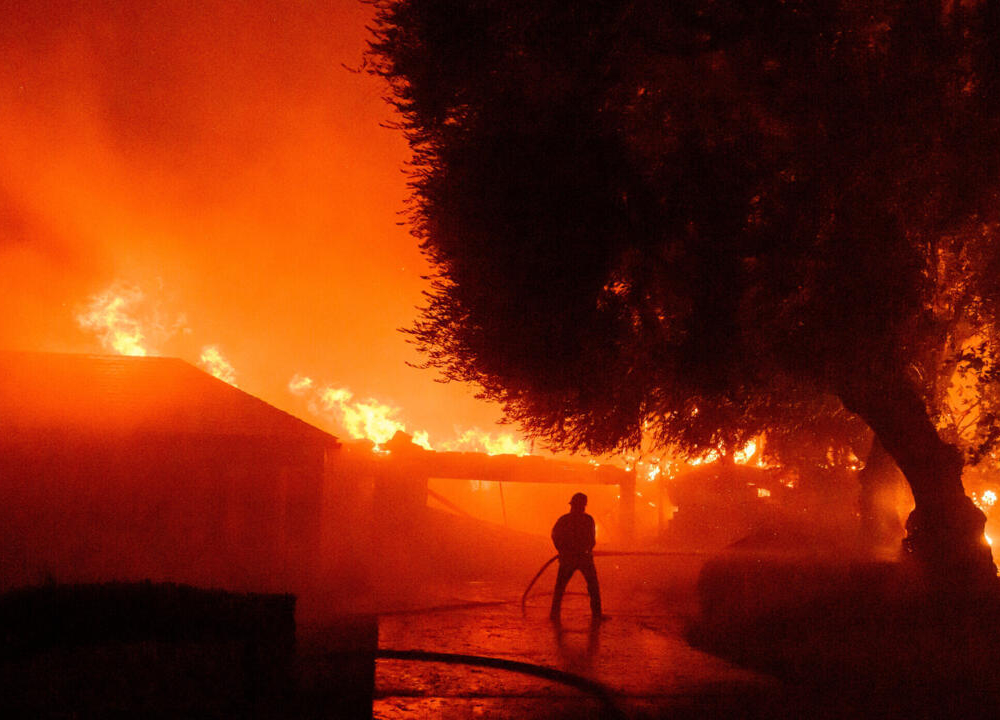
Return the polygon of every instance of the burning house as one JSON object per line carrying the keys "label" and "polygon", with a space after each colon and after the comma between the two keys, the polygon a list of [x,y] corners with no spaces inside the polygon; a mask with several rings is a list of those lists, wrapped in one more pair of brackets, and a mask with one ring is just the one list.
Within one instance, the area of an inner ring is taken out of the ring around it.
{"label": "burning house", "polygon": [[[244,590],[303,592],[337,585],[378,583],[378,567],[394,575],[402,565],[419,573],[418,562],[473,573],[522,552],[550,553],[546,529],[572,489],[591,487],[619,497],[609,509],[610,541],[628,542],[632,535],[634,476],[619,469],[530,457],[425,451],[401,435],[378,454],[364,444],[341,445],[336,438],[180,360],[172,358],[0,352],[0,534],[5,551],[0,559],[0,589],[54,580],[61,582],[152,579]],[[442,482],[496,487],[502,500],[506,484],[512,523],[492,523],[436,492]],[[561,500],[543,508],[545,530],[518,533],[517,514],[527,507],[512,487],[549,487]]]}
{"label": "burning house", "polygon": [[177,359],[5,352],[0,355],[0,587],[6,588],[52,580],[63,582],[152,579],[249,590],[294,591],[316,582],[323,572],[321,547],[325,541],[322,515],[326,468],[340,446],[336,438]]}

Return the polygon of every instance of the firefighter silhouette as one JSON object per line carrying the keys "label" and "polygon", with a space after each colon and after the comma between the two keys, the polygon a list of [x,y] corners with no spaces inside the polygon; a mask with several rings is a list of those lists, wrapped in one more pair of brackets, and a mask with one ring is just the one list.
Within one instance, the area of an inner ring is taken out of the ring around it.
{"label": "firefighter silhouette", "polygon": [[567,585],[573,574],[578,570],[583,574],[587,584],[593,621],[598,621],[603,619],[598,579],[592,553],[596,540],[595,522],[592,516],[585,512],[588,497],[582,493],[575,493],[570,500],[570,512],[560,517],[553,527],[551,536],[559,555],[558,570],[549,618],[555,622],[559,622],[562,599]]}

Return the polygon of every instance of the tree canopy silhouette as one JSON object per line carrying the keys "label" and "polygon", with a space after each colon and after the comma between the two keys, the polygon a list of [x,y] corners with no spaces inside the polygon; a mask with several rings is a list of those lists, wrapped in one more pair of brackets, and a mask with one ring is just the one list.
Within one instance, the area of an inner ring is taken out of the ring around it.
{"label": "tree canopy silhouette", "polygon": [[984,518],[962,491],[962,454],[935,429],[942,384],[970,337],[983,343],[983,358],[994,357],[1000,285],[1000,249],[996,240],[1000,113],[1000,11],[996,2],[697,2],[693,0],[568,3],[555,0],[400,0],[381,3],[371,48],[375,71],[386,78],[412,149],[413,229],[435,269],[426,306],[410,334],[445,377],[474,382],[516,422],[560,446],[601,452],[635,446],[644,439],[692,447],[716,444],[834,396],[869,425],[907,478],[917,504],[908,526],[910,548],[937,569],[995,574],[982,534]]}

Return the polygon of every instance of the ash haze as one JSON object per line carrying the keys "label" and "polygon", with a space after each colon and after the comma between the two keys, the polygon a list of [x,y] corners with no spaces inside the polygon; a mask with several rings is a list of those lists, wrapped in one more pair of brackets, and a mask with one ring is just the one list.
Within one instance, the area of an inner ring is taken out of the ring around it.
{"label": "ash haze", "polygon": [[499,410],[473,399],[471,388],[433,383],[433,376],[405,365],[418,359],[397,329],[412,322],[428,268],[400,217],[407,191],[403,167],[409,153],[401,133],[380,126],[392,119],[380,81],[359,71],[373,9],[355,0],[286,3],[266,0],[249,5],[219,0],[149,3],[93,2],[25,2],[6,7],[0,35],[0,279],[6,289],[0,323],[0,347],[41,351],[109,352],[99,330],[78,321],[109,287],[142,299],[127,310],[145,318],[144,338],[152,353],[182,357],[196,366],[209,346],[231,367],[238,387],[343,436],[343,428],[310,413],[306,397],[288,391],[293,377],[308,377],[393,406],[406,428],[444,441],[475,425],[495,433]]}

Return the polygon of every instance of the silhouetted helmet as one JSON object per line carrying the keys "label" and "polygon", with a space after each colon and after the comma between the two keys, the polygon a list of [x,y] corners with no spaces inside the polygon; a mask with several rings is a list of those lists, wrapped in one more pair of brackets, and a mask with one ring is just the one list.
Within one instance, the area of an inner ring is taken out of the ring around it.
{"label": "silhouetted helmet", "polygon": [[578,492],[574,494],[569,502],[571,506],[586,506],[588,499],[586,494]]}

